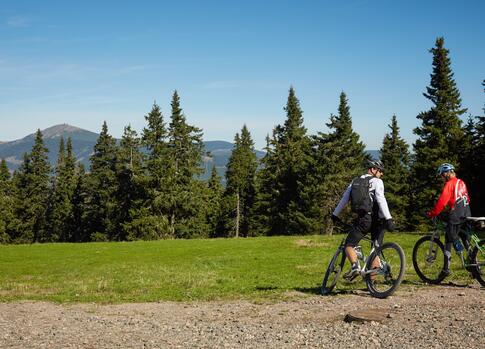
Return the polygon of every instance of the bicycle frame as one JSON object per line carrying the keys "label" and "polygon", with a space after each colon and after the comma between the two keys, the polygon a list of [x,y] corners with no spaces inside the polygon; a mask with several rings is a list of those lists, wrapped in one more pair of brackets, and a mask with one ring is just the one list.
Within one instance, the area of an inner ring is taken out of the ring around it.
{"label": "bicycle frame", "polygon": [[[465,222],[459,231],[458,235],[463,234],[465,237],[465,250],[468,256],[470,254],[474,247],[477,247],[480,253],[484,254],[485,252],[483,248],[479,244],[480,239],[478,237],[474,232],[474,230],[472,226],[469,222]],[[433,223],[435,226],[435,230],[431,234],[432,238],[429,243],[428,255],[426,258],[426,262],[431,264],[434,260],[433,257],[436,258],[436,244],[433,243],[434,239],[439,240],[443,231],[444,234],[446,227],[447,223],[444,222],[438,219],[434,219]],[[462,255],[461,262],[463,268],[481,266],[477,264],[468,264],[465,260]]]}
{"label": "bicycle frame", "polygon": [[[365,236],[361,239],[369,242],[371,246],[371,250],[367,256],[362,252],[362,261],[364,264],[363,268],[361,268],[360,275],[363,278],[368,274],[379,272],[381,268],[373,269],[366,269],[367,263],[370,257],[374,252],[376,249],[380,247],[380,246],[377,240],[373,241]],[[347,256],[345,252],[345,237],[341,242],[339,248],[339,249],[343,251],[343,258],[347,258]],[[358,259],[359,266],[360,268],[360,259]]]}

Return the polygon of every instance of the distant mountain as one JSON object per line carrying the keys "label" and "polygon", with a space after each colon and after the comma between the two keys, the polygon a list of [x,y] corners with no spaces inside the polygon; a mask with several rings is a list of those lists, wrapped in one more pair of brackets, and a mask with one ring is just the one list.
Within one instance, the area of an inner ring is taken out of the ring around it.
{"label": "distant mountain", "polygon": [[[62,136],[66,142],[68,137],[71,137],[73,148],[73,152],[77,160],[85,165],[88,170],[89,166],[89,157],[93,151],[93,147],[99,134],[65,124],[50,127],[42,131],[44,143],[49,151],[48,156],[49,160],[52,165],[56,164],[59,147],[59,141]],[[19,167],[23,160],[23,154],[31,151],[35,141],[35,134],[31,134],[21,139],[9,142],[0,143],[0,158],[5,158],[9,169],[14,170]]]}
{"label": "distant mountain", "polygon": [[[66,140],[70,137],[72,141],[74,155],[79,162],[83,163],[88,171],[90,167],[89,159],[92,153],[99,134],[66,124],[61,124],[50,127],[42,131],[45,146],[49,151],[48,156],[50,163],[54,166],[57,161],[59,146],[59,141],[62,136]],[[210,175],[211,170],[214,163],[219,174],[224,177],[226,166],[232,151],[234,144],[226,141],[206,141],[204,144],[206,153],[203,157],[204,174],[201,177],[206,180]],[[0,159],[4,158],[10,170],[14,171],[20,166],[23,160],[23,154],[31,151],[35,141],[35,134],[31,134],[21,139],[9,142],[0,142]],[[377,159],[379,158],[379,151],[375,150],[367,150],[371,157]],[[262,151],[257,150],[256,154],[258,158],[262,158],[266,154]]]}
{"label": "distant mountain", "polygon": [[[57,161],[59,146],[59,141],[62,136],[66,142],[70,136],[72,142],[74,155],[79,162],[83,163],[86,169],[89,170],[90,164],[89,159],[92,153],[99,134],[66,124],[61,124],[50,127],[42,131],[44,143],[49,152],[48,154],[49,162],[54,166]],[[226,141],[206,141],[204,144],[206,153],[203,157],[203,163],[205,172],[201,178],[205,179],[209,177],[214,163],[218,172],[223,177],[226,170],[226,165],[231,154],[234,144]],[[35,134],[31,134],[21,139],[9,142],[0,142],[0,159],[4,158],[10,170],[14,171],[20,166],[23,160],[23,154],[31,151],[35,141]],[[258,158],[264,157],[264,152],[260,151],[256,151]]]}

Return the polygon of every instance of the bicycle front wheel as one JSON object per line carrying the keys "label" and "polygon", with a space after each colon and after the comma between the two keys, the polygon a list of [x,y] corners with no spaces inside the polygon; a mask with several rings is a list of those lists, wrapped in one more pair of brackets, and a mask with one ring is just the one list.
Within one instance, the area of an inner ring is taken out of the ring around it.
{"label": "bicycle front wheel", "polygon": [[422,281],[431,284],[439,284],[447,276],[442,273],[445,267],[444,245],[440,240],[429,235],[427,235],[419,239],[414,246],[412,258],[414,269]]}
{"label": "bicycle front wheel", "polygon": [[368,272],[365,276],[365,280],[368,289],[372,296],[379,298],[385,298],[393,294],[403,279],[405,271],[405,257],[404,252],[398,244],[391,242],[387,242],[377,249],[369,258],[366,264],[366,269]]}
{"label": "bicycle front wheel", "polygon": [[478,243],[482,250],[480,250],[476,245],[470,255],[470,260],[471,264],[476,265],[476,266],[471,267],[471,272],[474,278],[485,288],[485,253],[483,252],[483,248],[485,244],[485,239],[481,239]]}
{"label": "bicycle front wheel", "polygon": [[329,264],[323,279],[321,290],[322,295],[328,295],[334,288],[341,274],[345,260],[345,256],[342,248],[338,248],[336,252],[332,258]]}

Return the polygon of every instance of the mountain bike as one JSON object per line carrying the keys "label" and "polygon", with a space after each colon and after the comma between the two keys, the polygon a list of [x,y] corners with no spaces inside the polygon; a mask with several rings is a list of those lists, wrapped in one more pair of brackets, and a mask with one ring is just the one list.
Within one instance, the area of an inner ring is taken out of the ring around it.
{"label": "mountain bike", "polygon": [[[423,282],[431,284],[439,284],[448,276],[443,272],[446,261],[444,244],[440,239],[441,235],[445,234],[446,223],[439,219],[433,219],[434,229],[431,233],[419,239],[414,245],[412,258],[414,269]],[[485,229],[485,217],[468,217],[459,232],[459,236],[462,240],[465,248],[461,256],[461,265],[465,269],[485,288],[485,239],[479,239],[479,231]]]}
{"label": "mountain bike", "polygon": [[[358,260],[359,268],[363,262],[364,267],[360,269],[360,275],[366,283],[367,288],[371,295],[377,298],[385,298],[393,294],[403,279],[405,270],[405,255],[402,249],[397,243],[391,242],[384,243],[380,247],[377,240],[373,241],[365,236],[362,240],[369,242],[371,247],[370,253],[366,258],[360,245],[355,247]],[[329,295],[335,287],[339,279],[347,259],[345,252],[345,242],[346,238],[343,238],[329,264],[323,279],[321,290],[322,295]],[[349,229],[351,227],[347,223],[338,222]],[[378,268],[372,266],[378,264]]]}

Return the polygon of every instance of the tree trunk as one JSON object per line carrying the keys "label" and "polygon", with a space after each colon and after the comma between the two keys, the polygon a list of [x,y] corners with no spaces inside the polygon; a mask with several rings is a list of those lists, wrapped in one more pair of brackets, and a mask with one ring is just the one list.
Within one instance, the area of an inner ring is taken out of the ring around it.
{"label": "tree trunk", "polygon": [[170,217],[170,224],[171,238],[175,238],[175,215],[173,212]]}
{"label": "tree trunk", "polygon": [[239,192],[237,192],[236,197],[236,225],[235,236],[236,238],[239,237],[240,216],[240,197]]}

